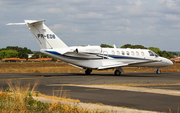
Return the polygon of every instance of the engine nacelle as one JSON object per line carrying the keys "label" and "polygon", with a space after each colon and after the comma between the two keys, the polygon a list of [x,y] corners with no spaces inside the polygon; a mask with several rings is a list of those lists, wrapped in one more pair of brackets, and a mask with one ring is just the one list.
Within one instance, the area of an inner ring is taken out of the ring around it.
{"label": "engine nacelle", "polygon": [[99,54],[103,51],[102,50],[100,46],[87,46],[83,47],[77,47],[75,51],[75,52],[80,53],[90,53]]}

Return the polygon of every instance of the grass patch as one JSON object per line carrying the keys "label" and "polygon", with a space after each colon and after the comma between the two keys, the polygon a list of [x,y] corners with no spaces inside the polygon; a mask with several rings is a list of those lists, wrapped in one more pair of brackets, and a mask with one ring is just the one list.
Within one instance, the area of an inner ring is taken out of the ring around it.
{"label": "grass patch", "polygon": [[[80,108],[76,105],[68,104],[62,104],[60,101],[58,102],[44,103],[40,101],[35,100],[32,96],[34,96],[38,97],[39,95],[39,94],[34,91],[37,85],[37,83],[36,82],[32,88],[30,88],[30,84],[25,85],[23,86],[18,83],[16,85],[12,85],[12,83],[8,82],[8,86],[9,86],[6,90],[6,91],[1,90],[0,93],[0,109],[1,113],[45,113],[43,112],[48,113],[108,113],[106,112],[90,111]],[[42,96],[42,94],[40,95],[41,96]]]}
{"label": "grass patch", "polygon": [[[84,70],[82,69],[77,68],[72,66],[65,63],[55,63],[50,62],[52,63],[0,63],[0,73],[84,73]],[[123,67],[123,70],[128,73],[135,72],[155,72],[155,68],[147,68],[143,67],[139,69],[140,68],[134,67]],[[160,68],[161,70],[161,72],[180,72],[180,63],[175,63],[173,66]],[[93,70],[94,73],[100,73],[98,72],[109,73],[114,73],[114,70],[112,69],[108,69],[110,70],[105,70],[101,71]]]}

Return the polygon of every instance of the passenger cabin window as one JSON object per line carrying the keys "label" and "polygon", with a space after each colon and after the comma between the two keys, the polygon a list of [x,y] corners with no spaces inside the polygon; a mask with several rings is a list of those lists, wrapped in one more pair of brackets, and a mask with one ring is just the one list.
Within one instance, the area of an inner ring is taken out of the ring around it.
{"label": "passenger cabin window", "polygon": [[113,56],[115,53],[113,50],[112,52]]}
{"label": "passenger cabin window", "polygon": [[120,53],[121,52],[117,51],[117,55],[120,55]]}
{"label": "passenger cabin window", "polygon": [[136,51],[136,55],[139,56],[139,52]]}
{"label": "passenger cabin window", "polygon": [[132,51],[131,50],[131,55],[134,56],[134,52]]}
{"label": "passenger cabin window", "polygon": [[124,51],[122,51],[122,55],[125,55]]}
{"label": "passenger cabin window", "polygon": [[144,52],[141,52],[141,55],[144,56]]}
{"label": "passenger cabin window", "polygon": [[129,55],[129,51],[127,51],[126,54]]}

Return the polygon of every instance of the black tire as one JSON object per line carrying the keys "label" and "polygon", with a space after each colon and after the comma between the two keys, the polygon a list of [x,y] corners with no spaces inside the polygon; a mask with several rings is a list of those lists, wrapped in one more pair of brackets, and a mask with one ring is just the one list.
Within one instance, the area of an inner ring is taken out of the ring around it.
{"label": "black tire", "polygon": [[120,76],[121,74],[122,73],[118,70],[117,70],[113,73],[117,76]]}
{"label": "black tire", "polygon": [[86,75],[90,75],[92,71],[92,69],[86,69],[85,73]]}
{"label": "black tire", "polygon": [[156,72],[156,74],[161,74],[161,70],[159,69],[157,69]]}

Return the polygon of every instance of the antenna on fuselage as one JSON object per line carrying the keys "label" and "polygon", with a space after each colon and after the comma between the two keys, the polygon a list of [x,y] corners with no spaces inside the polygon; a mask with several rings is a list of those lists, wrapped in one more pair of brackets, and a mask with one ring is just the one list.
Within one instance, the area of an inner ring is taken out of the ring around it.
{"label": "antenna on fuselage", "polygon": [[116,45],[114,43],[113,47],[116,49]]}

